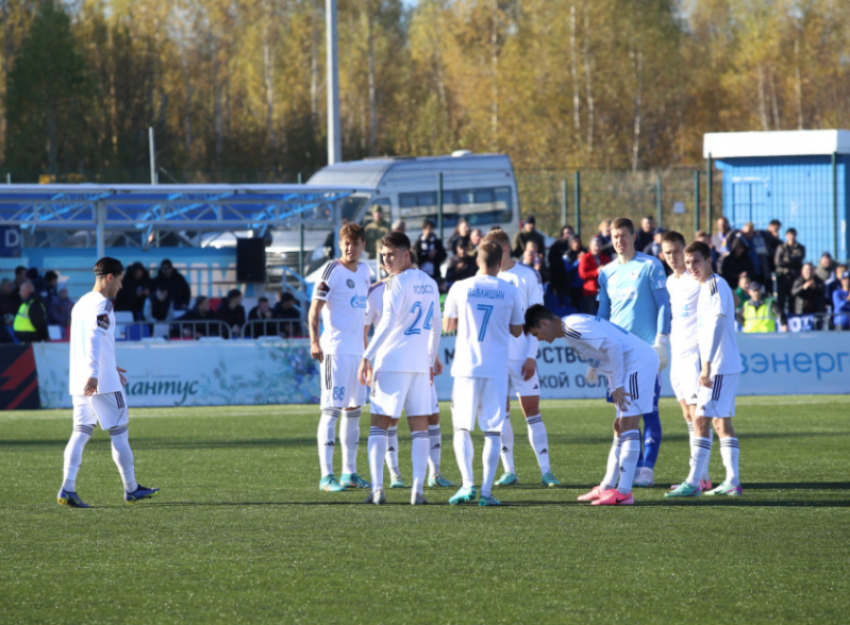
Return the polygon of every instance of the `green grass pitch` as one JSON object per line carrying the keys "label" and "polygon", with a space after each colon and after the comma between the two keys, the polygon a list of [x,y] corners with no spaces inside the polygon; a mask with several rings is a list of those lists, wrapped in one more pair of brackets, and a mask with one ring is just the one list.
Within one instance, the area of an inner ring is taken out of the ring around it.
{"label": "green grass pitch", "polygon": [[[140,623],[526,623],[847,623],[850,606],[850,464],[850,396],[739,398],[737,419],[744,497],[669,502],[662,494],[687,472],[687,432],[675,402],[662,401],[664,439],[653,489],[635,490],[635,507],[597,508],[574,500],[601,478],[610,442],[611,407],[600,401],[546,401],[542,411],[549,433],[553,469],[565,487],[545,490],[523,427],[515,421],[519,486],[495,490],[503,508],[451,507],[446,503],[453,490],[425,490],[432,506],[410,507],[408,491],[387,490],[389,506],[362,506],[363,492],[320,493],[315,435],[318,411],[315,406],[131,409],[130,435],[140,482],[163,489],[157,499],[126,506],[106,434],[98,429],[86,450],[77,490],[93,510],[60,508],[54,499],[61,482],[63,448],[71,429],[69,411],[0,413],[0,623]],[[444,405],[444,474],[457,482],[448,405]],[[401,425],[402,470],[410,483],[409,432]],[[367,477],[366,443],[369,417],[363,417],[359,469]],[[717,444],[710,469],[716,482],[723,481]],[[476,476],[480,481],[482,437],[476,433]]]}

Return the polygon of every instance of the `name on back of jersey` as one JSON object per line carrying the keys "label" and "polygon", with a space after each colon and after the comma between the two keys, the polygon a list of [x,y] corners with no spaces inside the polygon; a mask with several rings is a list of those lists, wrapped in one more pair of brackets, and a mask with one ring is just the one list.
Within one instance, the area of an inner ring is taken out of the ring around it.
{"label": "name on back of jersey", "polygon": [[504,291],[493,289],[487,289],[475,287],[476,288],[469,288],[466,295],[470,298],[477,298],[495,300],[505,300],[506,295]]}

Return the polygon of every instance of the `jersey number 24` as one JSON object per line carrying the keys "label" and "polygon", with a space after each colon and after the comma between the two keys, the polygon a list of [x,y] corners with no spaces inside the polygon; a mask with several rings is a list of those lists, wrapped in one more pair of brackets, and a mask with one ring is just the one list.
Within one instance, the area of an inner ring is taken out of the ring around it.
{"label": "jersey number 24", "polygon": [[[416,314],[416,317],[411,325],[405,330],[404,335],[417,335],[421,334],[421,330],[418,325],[422,317],[423,311],[421,303],[418,301],[413,304],[410,314]],[[429,307],[423,326],[424,330],[431,330],[432,328],[431,322],[432,320],[434,309],[433,301]]]}

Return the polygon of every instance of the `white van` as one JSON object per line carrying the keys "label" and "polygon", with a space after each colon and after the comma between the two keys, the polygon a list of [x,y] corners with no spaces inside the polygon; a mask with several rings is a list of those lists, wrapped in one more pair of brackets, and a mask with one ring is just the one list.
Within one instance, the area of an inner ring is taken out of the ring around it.
{"label": "white van", "polygon": [[372,219],[372,210],[377,204],[383,207],[385,219],[391,223],[399,219],[406,221],[407,234],[413,238],[417,236],[424,218],[431,219],[436,226],[438,219],[438,175],[443,173],[443,235],[444,243],[448,240],[461,217],[465,218],[472,229],[479,228],[485,234],[494,226],[499,226],[512,237],[519,227],[520,209],[513,167],[509,157],[501,154],[474,154],[468,151],[457,151],[451,155],[431,157],[385,157],[338,163],[324,168],[311,177],[307,184],[322,185],[339,185],[372,188],[378,191],[373,195],[352,195],[342,213],[353,222],[367,225]]}

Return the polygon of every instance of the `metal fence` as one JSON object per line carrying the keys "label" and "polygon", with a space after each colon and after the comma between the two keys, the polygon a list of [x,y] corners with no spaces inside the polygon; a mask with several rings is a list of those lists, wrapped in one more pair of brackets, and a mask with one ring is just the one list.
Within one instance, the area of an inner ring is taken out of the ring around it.
{"label": "metal fence", "polygon": [[244,326],[229,326],[221,320],[187,320],[179,319],[159,322],[140,321],[117,323],[116,332],[116,340],[123,341],[160,340],[183,340],[257,338],[264,337],[303,338],[306,326],[300,319],[249,320]]}

